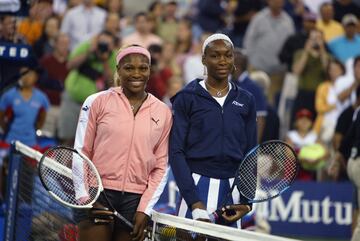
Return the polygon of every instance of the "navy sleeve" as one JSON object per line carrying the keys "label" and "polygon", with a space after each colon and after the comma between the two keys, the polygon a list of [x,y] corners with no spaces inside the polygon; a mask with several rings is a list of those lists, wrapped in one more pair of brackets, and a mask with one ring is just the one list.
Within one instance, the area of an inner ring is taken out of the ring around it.
{"label": "navy sleeve", "polygon": [[247,137],[247,147],[245,151],[246,154],[254,147],[257,145],[257,133],[256,116],[256,112],[255,101],[254,96],[251,95],[249,106],[249,115],[246,121],[246,125],[245,129]]}
{"label": "navy sleeve", "polygon": [[175,180],[182,196],[185,200],[189,207],[196,202],[200,201],[198,194],[197,189],[193,180],[192,175],[186,160],[186,139],[190,124],[190,120],[188,114],[189,107],[188,109],[186,105],[189,105],[183,95],[177,95],[173,103],[173,124],[170,135],[169,148],[169,162],[173,172]]}

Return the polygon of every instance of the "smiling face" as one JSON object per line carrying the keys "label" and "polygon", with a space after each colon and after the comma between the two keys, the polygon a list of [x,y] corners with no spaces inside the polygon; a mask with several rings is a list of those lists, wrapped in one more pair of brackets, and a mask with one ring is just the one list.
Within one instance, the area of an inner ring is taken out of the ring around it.
{"label": "smiling face", "polygon": [[205,52],[202,57],[202,62],[207,68],[208,77],[213,79],[218,82],[226,80],[227,82],[228,77],[233,70],[234,62],[233,48],[231,44],[224,40],[215,40],[206,47]]}
{"label": "smiling face", "polygon": [[144,93],[146,85],[150,75],[150,67],[148,58],[141,54],[130,54],[124,57],[119,63],[117,70],[121,84],[126,94],[126,92],[132,95],[138,95]]}

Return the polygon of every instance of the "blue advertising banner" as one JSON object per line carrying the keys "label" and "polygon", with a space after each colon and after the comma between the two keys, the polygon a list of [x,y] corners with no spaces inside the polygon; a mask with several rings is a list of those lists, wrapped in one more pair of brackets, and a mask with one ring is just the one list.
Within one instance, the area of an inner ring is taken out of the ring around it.
{"label": "blue advertising banner", "polygon": [[[328,182],[318,183],[320,182],[301,182],[299,181],[294,183],[292,187],[281,196],[271,201],[255,205],[254,208],[255,216],[264,217],[270,225],[272,234],[291,236],[333,238],[350,239],[351,233],[352,211],[352,198],[353,188],[351,184],[347,182],[340,183]],[[157,205],[157,210],[161,212],[174,213],[178,194],[178,190],[172,175],[170,175],[169,181]]]}
{"label": "blue advertising banner", "polygon": [[281,196],[269,202],[263,204],[263,214],[270,223],[273,234],[282,234],[302,236],[338,238],[349,239],[351,235],[352,209],[352,193],[353,191],[351,183],[329,183],[307,182],[296,182],[287,193],[286,192]]}
{"label": "blue advertising banner", "polygon": [[4,61],[11,61],[15,62],[18,61],[23,62],[30,61],[32,56],[32,51],[31,46],[24,44],[4,43],[0,43],[0,59]]}

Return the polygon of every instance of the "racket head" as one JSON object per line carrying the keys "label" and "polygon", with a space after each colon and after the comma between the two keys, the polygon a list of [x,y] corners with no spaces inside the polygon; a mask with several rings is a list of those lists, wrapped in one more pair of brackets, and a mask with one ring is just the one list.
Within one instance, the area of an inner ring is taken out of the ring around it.
{"label": "racket head", "polygon": [[99,173],[93,163],[83,154],[79,151],[75,149],[63,146],[59,146],[48,149],[39,160],[38,171],[40,179],[44,187],[55,200],[71,208],[91,208],[93,204],[98,198],[103,189]]}
{"label": "racket head", "polygon": [[240,193],[247,199],[246,203],[253,203],[267,201],[280,195],[290,187],[296,178],[299,171],[299,162],[295,151],[285,142],[277,140],[270,140],[272,141],[267,141],[253,148],[245,157],[243,161],[240,165],[235,177],[235,184]]}

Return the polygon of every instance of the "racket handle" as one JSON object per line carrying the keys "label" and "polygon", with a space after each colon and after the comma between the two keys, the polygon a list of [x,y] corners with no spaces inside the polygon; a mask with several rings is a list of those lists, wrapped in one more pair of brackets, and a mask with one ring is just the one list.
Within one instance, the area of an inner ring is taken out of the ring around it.
{"label": "racket handle", "polygon": [[220,215],[221,217],[221,210],[216,210],[216,211],[210,214],[209,215],[209,216],[211,223],[217,223],[217,220],[218,222]]}
{"label": "racket handle", "polygon": [[130,222],[124,217],[121,215],[116,211],[114,211],[114,215],[126,224],[129,228],[133,229],[134,225]]}

